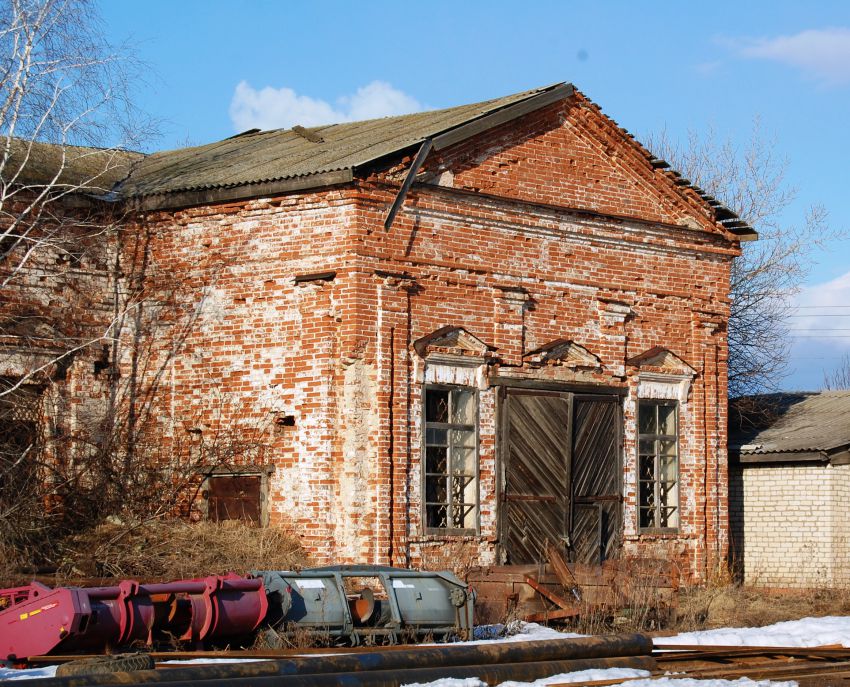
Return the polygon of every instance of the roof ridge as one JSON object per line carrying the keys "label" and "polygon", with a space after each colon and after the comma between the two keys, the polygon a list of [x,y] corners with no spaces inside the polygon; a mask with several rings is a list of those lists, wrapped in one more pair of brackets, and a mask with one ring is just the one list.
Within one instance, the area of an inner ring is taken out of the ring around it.
{"label": "roof ridge", "polygon": [[[270,184],[287,185],[290,180],[313,177],[318,185],[327,185],[327,175],[348,170],[348,181],[354,171],[420,144],[427,138],[434,138],[437,148],[458,141],[569,95],[574,91],[570,84],[560,82],[494,99],[428,111],[328,125],[274,129],[232,137],[198,146],[154,153],[144,160],[122,186],[121,191],[128,198],[134,198],[144,207],[178,207],[183,201],[193,205],[198,190],[244,186],[248,198],[261,186],[267,194]],[[309,188],[308,184],[298,182],[298,189]],[[333,179],[342,179],[344,175],[336,174]],[[140,199],[154,197],[148,202]]]}
{"label": "roof ridge", "polygon": [[515,98],[530,97],[538,93],[542,93],[560,85],[564,85],[568,82],[558,82],[548,85],[486,100],[447,107],[422,110],[415,112],[339,122],[331,122],[309,126],[295,125],[287,127],[259,130],[260,134],[291,131],[297,126],[306,129],[312,129],[321,128],[325,129],[353,125],[359,125],[388,120],[395,120],[426,115],[434,115],[467,108],[489,105],[508,98]]}

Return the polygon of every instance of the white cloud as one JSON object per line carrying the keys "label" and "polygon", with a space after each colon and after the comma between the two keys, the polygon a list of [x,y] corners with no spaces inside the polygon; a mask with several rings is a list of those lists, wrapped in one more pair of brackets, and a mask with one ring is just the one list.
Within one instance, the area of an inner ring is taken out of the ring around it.
{"label": "white cloud", "polygon": [[735,50],[742,56],[750,58],[772,60],[798,68],[826,85],[836,86],[850,83],[850,28],[837,27],[832,28],[804,30],[796,34],[771,38],[749,39],[736,43]]}
{"label": "white cloud", "polygon": [[388,83],[380,81],[374,81],[358,89],[354,95],[343,97],[339,99],[340,104],[347,109],[347,119],[354,121],[415,112],[423,110],[422,105],[412,97],[399,90],[395,89]]}
{"label": "white cloud", "polygon": [[382,81],[374,81],[360,88],[353,94],[338,98],[335,106],[323,100],[300,95],[290,88],[274,88],[268,86],[258,90],[244,80],[236,86],[229,110],[231,120],[237,132],[253,128],[267,129],[288,128],[295,125],[310,126],[404,114],[420,111],[424,108],[416,99]]}
{"label": "white cloud", "polygon": [[789,321],[792,346],[790,356],[791,374],[783,383],[786,388],[816,390],[822,388],[825,378],[835,370],[850,352],[850,331],[843,331],[850,329],[850,271],[830,281],[805,287],[795,296]]}
{"label": "white cloud", "polygon": [[811,341],[819,340],[821,344],[827,343],[844,348],[850,348],[850,331],[841,331],[850,329],[850,271],[830,281],[803,288],[794,300],[794,309],[791,327],[795,330],[794,334],[807,337]]}

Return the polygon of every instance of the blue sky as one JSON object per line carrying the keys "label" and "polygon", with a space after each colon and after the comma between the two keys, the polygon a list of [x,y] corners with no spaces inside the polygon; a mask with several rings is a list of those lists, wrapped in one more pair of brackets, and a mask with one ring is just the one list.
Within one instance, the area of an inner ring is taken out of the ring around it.
{"label": "blue sky", "polygon": [[[571,81],[638,138],[664,129],[675,138],[713,127],[719,136],[745,144],[757,116],[765,133],[775,138],[777,154],[788,159],[788,181],[798,192],[784,219],[789,223],[801,223],[807,208],[818,203],[828,210],[832,227],[850,229],[850,177],[846,170],[850,147],[850,2],[715,2],[708,4],[645,2],[398,2],[314,2],[101,0],[108,35],[115,42],[128,41],[147,65],[145,82],[138,85],[139,105],[162,121],[162,138],[151,147],[160,149],[209,142],[257,125],[267,128],[382,115],[469,103],[560,81]],[[824,374],[850,352],[850,238],[833,240],[819,252],[791,323],[795,330],[790,375],[780,383],[784,388],[819,389]]]}

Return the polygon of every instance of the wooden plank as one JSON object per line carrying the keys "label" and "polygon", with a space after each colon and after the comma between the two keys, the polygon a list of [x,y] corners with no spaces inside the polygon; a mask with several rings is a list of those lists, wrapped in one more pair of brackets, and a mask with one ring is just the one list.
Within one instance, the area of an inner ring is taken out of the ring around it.
{"label": "wooden plank", "polygon": [[567,563],[562,555],[559,547],[550,545],[547,550],[549,562],[560,582],[562,586],[568,589],[574,587],[579,587],[577,580],[569,568]]}
{"label": "wooden plank", "polygon": [[532,613],[524,616],[524,621],[529,622],[534,622],[538,623],[542,622],[546,622],[550,620],[556,620],[570,618],[579,616],[581,612],[579,609],[573,608],[571,609],[559,609],[548,611]]}
{"label": "wooden plank", "polygon": [[531,577],[526,577],[525,582],[536,591],[549,600],[557,605],[562,609],[567,610],[577,610],[575,604],[571,603],[555,593],[541,585]]}
{"label": "wooden plank", "polygon": [[567,534],[569,510],[569,439],[570,407],[568,397],[561,394],[509,393],[506,397],[505,419],[506,425],[505,481],[502,497],[504,517],[504,532],[505,550],[509,561],[513,563],[532,563],[544,561],[548,544],[562,541]]}
{"label": "wooden plank", "polygon": [[[490,377],[490,384],[494,386],[501,386],[506,387],[510,390],[547,390],[565,393],[571,392],[578,393],[599,393],[618,396],[626,396],[629,390],[625,387],[606,386],[588,383],[552,381],[548,380],[525,379],[509,376],[498,376]],[[498,197],[499,202],[503,202],[504,198]],[[476,198],[482,194],[475,193]],[[536,203],[533,207],[541,207]],[[452,189],[453,192],[459,189]]]}
{"label": "wooden plank", "polygon": [[573,554],[576,561],[587,564],[601,563],[607,559],[615,557],[622,519],[620,480],[619,434],[621,422],[619,402],[614,398],[584,397],[576,395],[573,402],[572,485],[574,497],[572,531]]}
{"label": "wooden plank", "polygon": [[806,677],[828,673],[839,672],[844,673],[850,671],[850,661],[830,663],[804,663],[795,665],[787,663],[773,663],[755,666],[733,666],[701,670],[688,671],[689,677],[700,679],[734,679],[739,677],[775,679]]}

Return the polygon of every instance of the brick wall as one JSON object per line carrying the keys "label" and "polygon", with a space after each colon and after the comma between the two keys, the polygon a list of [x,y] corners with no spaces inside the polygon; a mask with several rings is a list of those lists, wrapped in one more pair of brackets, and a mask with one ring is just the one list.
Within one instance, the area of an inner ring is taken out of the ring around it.
{"label": "brick wall", "polygon": [[[645,153],[580,95],[433,155],[388,232],[382,225],[409,158],[334,189],[147,214],[132,229],[137,240],[124,246],[122,269],[139,287],[137,320],[123,330],[119,364],[125,377],[135,375],[140,396],[148,399],[151,436],[170,461],[189,461],[211,446],[230,461],[270,467],[268,520],[294,528],[317,563],[358,562],[447,567],[499,562],[497,378],[603,386],[623,391],[624,554],[674,557],[695,580],[725,558],[727,545],[725,373],[729,270],[738,243],[713,222],[695,194],[652,168]],[[422,522],[422,395],[425,382],[450,379],[478,389],[479,532],[461,536],[425,534]],[[658,345],[670,350],[690,370],[680,409],[681,524],[677,533],[639,534],[636,521],[635,409],[644,369],[627,361]],[[435,365],[419,356],[411,343],[445,326],[461,327],[489,350],[486,364],[457,368]],[[598,359],[598,366],[532,365],[524,355],[561,337],[572,340]],[[244,435],[256,438],[250,450],[239,451]]]}
{"label": "brick wall", "polygon": [[848,527],[844,511],[850,495],[850,467],[815,464],[781,465],[770,464],[736,467],[730,481],[731,535],[738,564],[746,584],[783,588],[845,587],[850,582],[850,565],[848,561]]}

